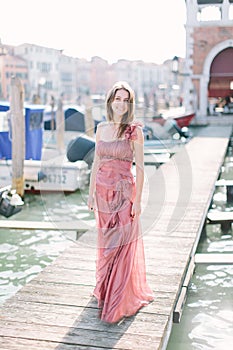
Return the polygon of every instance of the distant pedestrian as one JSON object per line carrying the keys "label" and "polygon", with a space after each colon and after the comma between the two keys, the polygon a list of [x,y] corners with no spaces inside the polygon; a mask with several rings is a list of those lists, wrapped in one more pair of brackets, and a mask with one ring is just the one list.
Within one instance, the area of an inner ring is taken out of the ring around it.
{"label": "distant pedestrian", "polygon": [[184,97],[180,96],[179,101],[179,106],[182,107],[183,105],[183,98]]}

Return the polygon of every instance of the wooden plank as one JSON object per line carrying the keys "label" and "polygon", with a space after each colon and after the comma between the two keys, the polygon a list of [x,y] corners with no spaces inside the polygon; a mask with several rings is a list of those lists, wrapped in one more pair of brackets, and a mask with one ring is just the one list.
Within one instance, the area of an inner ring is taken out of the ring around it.
{"label": "wooden plank", "polygon": [[[0,346],[1,350],[23,350],[27,349],[34,350],[67,350],[77,350],[77,346],[72,344],[67,344],[63,342],[58,342],[42,341],[35,339],[36,340],[22,338],[8,337],[2,337],[0,341]],[[81,350],[100,350],[104,348],[100,347],[95,347],[79,346],[78,349]],[[112,349],[106,347],[105,350],[110,350]]]}
{"label": "wooden plank", "polygon": [[[2,320],[0,320],[0,326],[6,317],[9,322],[20,323],[30,323],[48,326],[53,325],[57,327],[71,327],[75,324],[77,324],[77,328],[102,331],[109,329],[114,333],[124,330],[125,333],[132,334],[142,334],[152,336],[154,332],[158,333],[162,331],[160,325],[167,322],[168,316],[162,313],[152,312],[148,312],[147,308],[143,308],[133,317],[124,319],[124,323],[118,324],[106,324],[105,322],[101,322],[98,316],[97,301],[93,303],[89,302],[85,304],[85,311],[82,305],[65,305],[53,303],[32,302],[28,301],[28,306],[24,314],[23,312],[25,303],[23,299],[21,302],[12,303],[12,307],[15,309],[11,313],[11,306],[7,304],[2,315]],[[151,326],[150,323],[154,323]]]}
{"label": "wooden plank", "polygon": [[[61,315],[61,311],[64,311],[62,307],[60,313],[59,310],[54,314],[54,318],[58,324],[57,326],[53,326],[51,330],[54,334],[57,329],[60,334],[66,335],[68,328],[70,331],[74,328],[79,335],[83,333],[81,326],[85,327],[84,330],[86,337],[86,341],[90,342],[88,336],[87,330],[91,331],[94,337],[97,329],[98,333],[101,337],[101,332],[106,332],[102,334],[103,339],[98,339],[103,348],[106,348],[106,341],[105,336],[109,335],[112,338],[110,333],[115,333],[117,337],[123,336],[125,341],[131,346],[130,349],[139,348],[132,343],[132,339],[135,338],[137,343],[137,337],[141,338],[141,334],[146,334],[149,339],[153,338],[151,345],[155,345],[155,339],[156,337],[158,342],[161,336],[162,336],[161,331],[167,322],[167,317],[163,315],[159,316],[156,316],[152,319],[150,314],[143,314],[139,313],[134,319],[127,319],[119,325],[107,325],[99,321],[97,317],[97,311],[90,309],[85,309],[85,313],[75,314],[76,309],[74,309],[72,313],[68,310],[68,314],[64,313],[63,318],[59,317],[60,322],[58,323],[56,316]],[[2,333],[17,337],[18,338],[31,338],[32,333],[36,329],[40,328],[39,335],[33,335],[40,340],[49,338],[56,342],[55,335],[45,335],[46,329],[48,329],[50,322],[54,325],[53,321],[51,318],[53,309],[48,309],[48,314],[39,312],[36,320],[32,312],[28,314],[28,321],[26,322],[24,327],[24,317],[20,319],[19,313],[11,316],[9,309],[9,317],[13,317],[11,321],[7,322],[7,329],[5,329],[5,322],[2,328],[1,321],[0,323]],[[115,349],[121,348],[126,349],[126,346],[118,343],[114,346],[110,347]],[[72,314],[74,319],[70,318],[70,325],[64,326],[64,322],[68,321],[67,316]],[[74,343],[79,344],[84,340],[72,337]],[[141,349],[150,349],[149,344],[145,344],[145,347],[140,343]],[[19,325],[21,331],[15,332]],[[90,315],[90,311],[94,312],[92,316]],[[51,319],[48,324],[48,316]],[[12,326],[8,327],[10,323]],[[140,321],[138,318],[140,315]],[[37,308],[38,311],[39,304]]]}
{"label": "wooden plank", "polygon": [[233,212],[219,212],[215,211],[217,212],[209,212],[207,215],[207,220],[211,223],[221,223],[223,221],[229,222],[233,222]]}
{"label": "wooden plank", "polygon": [[195,263],[198,264],[233,264],[233,254],[231,253],[196,253],[195,256]]}
{"label": "wooden plank", "polygon": [[187,287],[185,287],[183,286],[179,295],[178,302],[177,300],[176,306],[173,312],[173,322],[175,323],[179,323],[181,319],[182,312],[187,296]]}
{"label": "wooden plank", "polygon": [[221,179],[219,180],[218,180],[215,182],[215,186],[220,187],[229,186],[233,186],[233,180]]}
{"label": "wooden plank", "polygon": [[[78,349],[81,346],[86,346],[115,349],[136,350],[150,350],[153,348],[158,346],[160,340],[161,334],[155,334],[156,330],[150,332],[150,334],[144,334],[143,327],[134,333],[130,333],[128,330],[132,321],[126,320],[124,324],[105,325],[105,331],[100,332],[97,328],[91,330],[82,328],[80,330],[79,326],[82,318],[85,317],[86,322],[90,323],[90,322],[84,312],[80,319],[76,320],[71,327],[63,326],[47,325],[39,323],[28,323],[9,321],[6,323],[1,322],[0,332],[0,336],[20,338],[44,341],[51,341],[55,342],[76,345]],[[152,326],[153,323],[151,319],[147,326]],[[146,327],[145,322],[142,326]]]}
{"label": "wooden plank", "polygon": [[[47,283],[43,281],[29,284],[19,293],[13,298],[12,297],[9,306],[9,313],[12,305],[15,305],[18,309],[23,307],[24,303],[29,303],[29,305],[34,305],[43,303],[48,305],[53,304],[65,306],[86,307],[95,308],[97,307],[95,298],[92,297],[91,294],[94,288],[89,286],[73,284],[53,283]],[[156,315],[156,319],[159,320],[160,315],[168,314],[171,307],[174,301],[174,290],[159,292],[157,288],[153,288],[156,296],[157,303],[152,303],[145,308],[141,309],[140,313],[152,314]],[[8,303],[6,303],[4,308],[8,308]]]}
{"label": "wooden plank", "polygon": [[168,154],[145,154],[144,157],[144,164],[147,165],[153,165],[162,164],[168,162],[170,159],[170,155]]}
{"label": "wooden plank", "polygon": [[146,148],[145,146],[144,151],[145,156],[147,154],[158,154],[158,155],[162,154],[169,155],[169,156],[175,153],[174,151],[166,149],[165,147],[165,149],[159,148],[161,149],[157,148]]}
{"label": "wooden plank", "polygon": [[195,266],[194,262],[194,258],[192,257],[188,266],[187,270],[183,283],[180,293],[173,312],[173,321],[174,323],[178,323],[180,322],[183,311],[183,307],[184,307],[187,296],[188,288],[190,281],[194,271]]}
{"label": "wooden plank", "polygon": [[48,221],[50,222],[42,221],[29,221],[7,220],[0,220],[0,228],[14,229],[18,229],[22,230],[26,229],[31,230],[55,230],[70,231],[74,231],[85,232],[90,229],[90,226],[88,226],[87,222],[79,221],[65,221],[67,222],[59,221]]}
{"label": "wooden plank", "polygon": [[[163,164],[168,162],[170,159],[170,155],[164,154],[155,154],[147,153],[149,154],[144,154],[144,165],[150,166],[150,165],[158,167]],[[133,164],[135,165],[135,161]]]}

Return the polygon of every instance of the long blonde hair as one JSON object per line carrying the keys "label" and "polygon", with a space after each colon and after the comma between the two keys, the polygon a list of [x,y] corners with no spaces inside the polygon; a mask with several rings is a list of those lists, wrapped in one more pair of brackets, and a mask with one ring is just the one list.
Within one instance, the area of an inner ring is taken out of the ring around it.
{"label": "long blonde hair", "polygon": [[123,81],[117,81],[109,91],[106,98],[106,102],[107,120],[109,121],[113,121],[113,116],[112,103],[114,100],[117,91],[121,89],[126,90],[129,94],[128,109],[126,113],[123,116],[118,129],[117,137],[120,138],[123,134],[129,124],[134,120],[135,100],[135,95],[133,90],[127,82]]}

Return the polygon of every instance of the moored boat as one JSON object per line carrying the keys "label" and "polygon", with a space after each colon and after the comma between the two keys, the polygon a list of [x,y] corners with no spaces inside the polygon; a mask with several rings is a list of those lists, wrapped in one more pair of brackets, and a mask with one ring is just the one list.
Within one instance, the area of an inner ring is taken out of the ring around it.
{"label": "moored boat", "polygon": [[[88,168],[88,164],[84,161],[79,161],[72,163],[67,160],[63,157],[43,161],[37,160],[24,160],[24,188],[26,192],[31,192],[35,193],[44,192],[75,192],[76,190],[81,189],[88,185],[89,181],[89,175],[90,171]],[[0,186],[3,187],[8,186],[12,181],[12,160],[0,160]]]}
{"label": "moored boat", "polygon": [[179,108],[178,110],[172,109],[172,110],[164,112],[157,116],[153,116],[152,118],[153,122],[156,122],[160,124],[160,125],[164,125],[165,121],[169,119],[171,119],[175,120],[177,124],[180,128],[184,127],[188,127],[195,116],[195,113],[192,111],[186,112],[182,109],[180,110]]}
{"label": "moored boat", "polygon": [[[65,154],[65,149],[62,153],[57,149],[56,145],[46,144],[45,139],[45,132],[43,124],[43,116],[44,106],[40,105],[31,105],[25,104],[24,112],[25,118],[25,155],[23,172],[24,174],[24,185],[25,191],[33,192],[48,191],[54,191],[73,192],[84,187],[88,184],[90,171],[87,163],[83,159],[73,163],[70,163]],[[0,103],[0,187],[9,186],[12,182],[12,147],[11,116],[9,112],[10,106],[8,102]],[[49,130],[51,142],[55,141],[55,134]]]}

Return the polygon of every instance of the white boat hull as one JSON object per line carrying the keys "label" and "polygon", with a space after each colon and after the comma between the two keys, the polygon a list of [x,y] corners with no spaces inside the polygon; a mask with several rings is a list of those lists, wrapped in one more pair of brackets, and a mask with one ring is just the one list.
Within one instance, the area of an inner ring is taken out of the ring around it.
{"label": "white boat hull", "polygon": [[[29,160],[24,160],[24,187],[26,191],[38,191],[71,192],[84,188],[89,184],[89,171],[87,163],[84,161],[78,161],[73,163],[69,162],[65,159],[57,158],[45,161]],[[11,185],[12,179],[12,160],[0,160],[0,187]],[[40,180],[39,181],[40,176],[45,177]]]}

